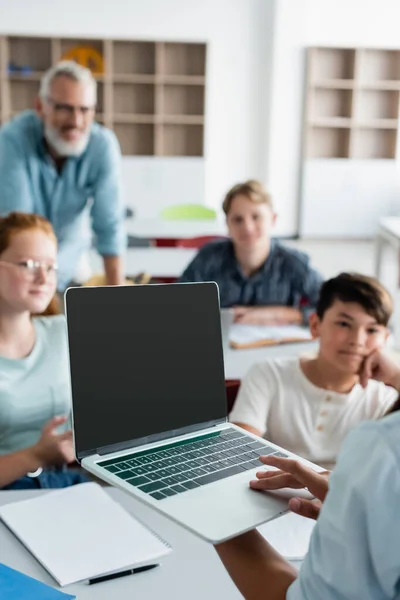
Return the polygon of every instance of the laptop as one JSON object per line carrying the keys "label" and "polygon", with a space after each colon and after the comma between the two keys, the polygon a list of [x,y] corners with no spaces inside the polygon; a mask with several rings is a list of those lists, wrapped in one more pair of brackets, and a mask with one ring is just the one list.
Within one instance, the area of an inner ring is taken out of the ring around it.
{"label": "laptop", "polygon": [[112,485],[116,486],[213,544],[226,540],[285,513],[288,509],[286,495],[253,491],[249,487],[249,481],[262,466],[257,457],[268,454],[290,457],[290,453],[227,422],[227,413],[218,288],[215,283],[172,284],[86,288],[69,288],[66,293],[66,303],[72,391],[74,444],[77,459],[85,469]]}

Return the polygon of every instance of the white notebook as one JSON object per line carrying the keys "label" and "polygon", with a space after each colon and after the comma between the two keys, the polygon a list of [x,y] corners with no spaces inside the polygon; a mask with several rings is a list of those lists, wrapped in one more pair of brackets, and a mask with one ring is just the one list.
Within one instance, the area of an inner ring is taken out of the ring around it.
{"label": "white notebook", "polygon": [[0,507],[0,517],[12,531],[53,577],[62,586],[138,566],[157,563],[159,559],[171,551],[171,547],[132,516],[96,483],[90,482],[50,492],[39,497],[8,504]]}

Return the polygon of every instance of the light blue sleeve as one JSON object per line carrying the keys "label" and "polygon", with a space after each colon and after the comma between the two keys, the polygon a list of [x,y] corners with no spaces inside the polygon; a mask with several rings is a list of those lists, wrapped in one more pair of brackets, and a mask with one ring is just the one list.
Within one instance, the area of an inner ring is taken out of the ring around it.
{"label": "light blue sleeve", "polygon": [[32,196],[30,180],[23,153],[14,139],[3,132],[0,136],[0,214],[5,215],[12,211],[16,210],[30,213],[34,211],[34,204]]}
{"label": "light blue sleeve", "polygon": [[337,466],[331,477],[330,488],[311,540],[310,548],[297,579],[290,587],[287,594],[287,600],[400,600],[400,461],[396,449],[390,446],[379,428],[380,423],[369,423],[360,427],[349,436],[343,446]]}
{"label": "light blue sleeve", "polygon": [[98,169],[95,184],[93,203],[91,211],[92,221],[96,247],[101,256],[114,256],[123,254],[126,244],[126,237],[124,229],[124,210],[122,194],[121,169],[121,155],[118,142],[114,134],[108,130],[104,130],[103,138],[98,145],[96,157],[98,164]]}

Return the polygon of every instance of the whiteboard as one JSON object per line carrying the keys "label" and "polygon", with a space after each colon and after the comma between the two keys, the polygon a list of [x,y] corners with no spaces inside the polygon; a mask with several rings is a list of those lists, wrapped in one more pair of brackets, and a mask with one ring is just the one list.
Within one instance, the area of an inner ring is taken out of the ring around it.
{"label": "whiteboard", "polygon": [[164,207],[175,204],[205,204],[205,162],[203,157],[151,157],[127,156],[122,158],[122,179],[124,187],[124,196],[126,205],[134,210],[135,217],[144,218],[156,218]]}

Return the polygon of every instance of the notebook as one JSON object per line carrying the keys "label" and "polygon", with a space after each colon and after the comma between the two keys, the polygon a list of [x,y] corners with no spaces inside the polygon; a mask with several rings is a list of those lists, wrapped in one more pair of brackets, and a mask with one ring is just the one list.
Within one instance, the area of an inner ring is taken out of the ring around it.
{"label": "notebook", "polygon": [[231,326],[229,337],[230,339],[230,345],[232,348],[241,349],[259,347],[283,343],[311,341],[311,335],[309,329],[305,327],[293,325],[279,326],[270,326],[248,325],[236,323]]}
{"label": "notebook", "polygon": [[139,566],[156,563],[172,549],[167,543],[148,529],[131,515],[96,483],[90,482],[43,494],[38,497],[9,504],[0,507],[0,517],[4,522],[61,586]]}
{"label": "notebook", "polygon": [[66,594],[39,581],[9,567],[0,563],[0,596],[2,600],[73,600],[77,596]]}

